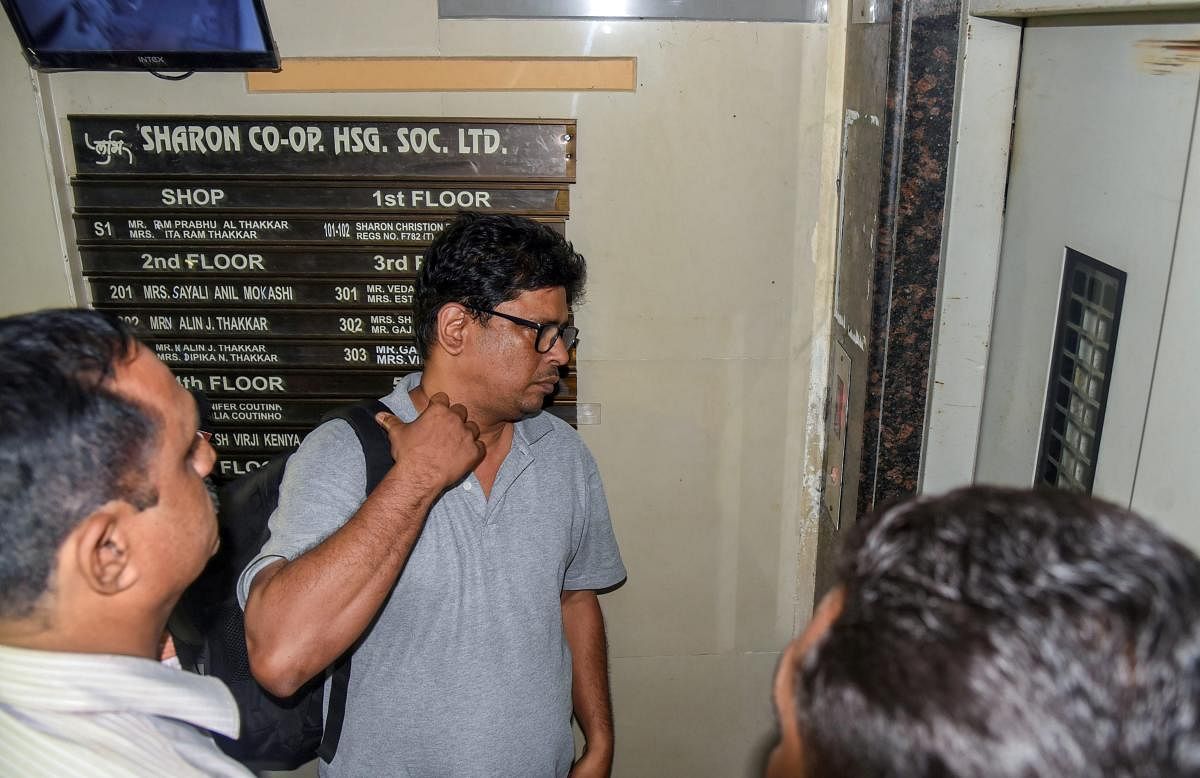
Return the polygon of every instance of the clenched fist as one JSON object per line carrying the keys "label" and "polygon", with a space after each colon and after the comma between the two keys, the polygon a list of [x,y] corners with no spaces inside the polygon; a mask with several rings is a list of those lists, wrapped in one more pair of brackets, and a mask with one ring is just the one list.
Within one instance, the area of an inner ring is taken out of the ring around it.
{"label": "clenched fist", "polygon": [[450,487],[459,481],[482,461],[485,454],[484,444],[479,441],[479,427],[472,421],[468,420],[466,408],[458,404],[451,405],[446,394],[440,392],[431,396],[427,406],[412,423],[406,423],[392,414],[378,413],[375,419],[387,432],[396,466],[405,477],[440,491]]}

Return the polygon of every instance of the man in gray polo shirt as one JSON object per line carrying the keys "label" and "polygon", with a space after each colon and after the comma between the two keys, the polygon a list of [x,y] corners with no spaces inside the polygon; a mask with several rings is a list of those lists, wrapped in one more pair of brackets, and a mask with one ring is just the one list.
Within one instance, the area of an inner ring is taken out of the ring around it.
{"label": "man in gray polo shirt", "polygon": [[[365,503],[365,462],[353,431],[344,422],[331,422],[311,433],[288,464],[268,543],[240,580],[252,669],[260,682],[277,694],[289,694],[355,644],[345,723],[336,757],[319,767],[323,776],[488,776],[607,776],[611,769],[613,740],[604,625],[596,591],[618,585],[625,577],[596,464],[574,429],[540,408],[554,390],[578,333],[568,322],[569,306],[581,297],[586,263],[563,238],[547,227],[519,217],[463,214],[428,250],[417,284],[415,315],[426,372],[409,376],[383,401],[396,415],[379,418],[400,440],[417,427],[421,414],[450,406],[478,436],[479,454],[469,468],[453,471],[436,441],[412,446]],[[587,740],[582,757],[573,763],[572,710]]]}

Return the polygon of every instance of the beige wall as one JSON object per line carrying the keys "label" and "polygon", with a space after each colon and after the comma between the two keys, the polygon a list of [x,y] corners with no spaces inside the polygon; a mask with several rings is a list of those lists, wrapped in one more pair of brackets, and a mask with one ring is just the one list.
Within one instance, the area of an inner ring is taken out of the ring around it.
{"label": "beige wall", "polygon": [[[832,185],[826,104],[828,28],[823,25],[625,22],[437,22],[435,2],[369,0],[346,6],[315,0],[267,3],[281,52],[285,56],[410,55],[636,55],[639,85],[635,93],[348,94],[248,95],[240,74],[199,74],[175,84],[128,72],[50,75],[58,133],[70,112],[523,117],[578,117],[579,159],[568,233],[590,262],[589,302],[576,314],[584,338],[579,350],[580,401],[601,405],[602,422],[582,429],[604,472],[614,520],[630,576],[627,586],[604,598],[609,624],[618,733],[617,776],[735,776],[756,774],[760,747],[772,731],[769,686],[778,651],[811,610],[811,573],[800,544],[815,503],[803,480],[813,448],[807,433],[824,387],[810,394],[811,375],[823,381],[825,344],[812,338],[828,317],[828,274],[817,217]],[[14,44],[6,37],[4,86],[34,112],[30,90],[8,85],[26,78]],[[61,275],[53,242],[40,236],[38,273]],[[25,231],[27,221],[6,204],[0,216],[10,237]],[[7,309],[24,308],[24,297],[0,297]],[[44,220],[52,207],[40,202],[26,205]],[[5,262],[3,277],[26,272]],[[28,127],[20,132],[26,147],[35,139]]]}
{"label": "beige wall", "polygon": [[43,307],[72,305],[74,301],[54,199],[50,165],[42,132],[42,113],[38,80],[24,63],[15,34],[9,24],[0,22],[0,143],[3,154],[3,185],[0,189],[0,232],[3,236],[3,248],[0,252],[0,316]]}

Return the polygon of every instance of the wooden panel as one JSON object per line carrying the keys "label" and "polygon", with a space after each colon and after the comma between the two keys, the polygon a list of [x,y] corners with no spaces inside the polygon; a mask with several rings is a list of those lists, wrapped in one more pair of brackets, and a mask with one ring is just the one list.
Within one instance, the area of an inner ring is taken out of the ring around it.
{"label": "wooden panel", "polygon": [[251,92],[436,91],[634,91],[636,87],[636,57],[603,58],[284,58],[280,72],[247,72],[247,89]]}

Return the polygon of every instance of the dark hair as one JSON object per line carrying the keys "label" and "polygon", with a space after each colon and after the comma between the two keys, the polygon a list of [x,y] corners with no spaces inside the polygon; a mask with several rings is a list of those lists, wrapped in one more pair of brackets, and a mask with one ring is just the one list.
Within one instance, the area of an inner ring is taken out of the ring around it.
{"label": "dark hair", "polygon": [[53,310],[0,319],[0,619],[28,616],[49,586],[58,547],[78,523],[98,507],[113,499],[125,499],[140,509],[153,505],[158,498],[143,476],[157,431],[157,421],[135,402],[115,394],[107,383],[119,363],[133,358],[138,343],[126,325],[115,317],[91,310]]}
{"label": "dark hair", "polygon": [[842,562],[843,609],[825,636],[797,663],[797,715],[808,775],[835,778],[1001,777],[1096,778],[1200,775],[1200,560],[1146,521],[1120,507],[1064,492],[969,488],[940,497],[912,501],[863,520],[852,532]]}
{"label": "dark hair", "polygon": [[548,226],[523,217],[508,215],[487,215],[465,212],[448,225],[427,250],[416,283],[414,309],[416,338],[421,355],[427,358],[429,348],[436,340],[436,316],[445,303],[456,302],[478,309],[491,309],[528,291],[560,286],[565,287],[569,306],[581,301],[586,280],[586,261],[567,240]]}

